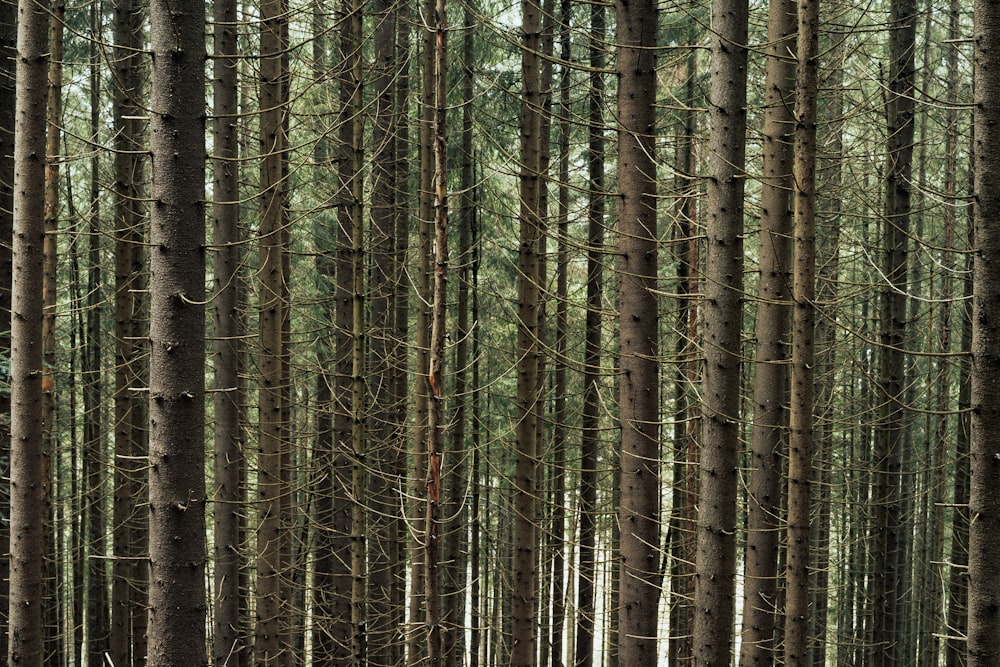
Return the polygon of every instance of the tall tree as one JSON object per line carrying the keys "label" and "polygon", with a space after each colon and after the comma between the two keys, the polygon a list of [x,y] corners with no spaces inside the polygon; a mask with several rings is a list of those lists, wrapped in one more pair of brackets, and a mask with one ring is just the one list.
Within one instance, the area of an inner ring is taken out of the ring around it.
{"label": "tall tree", "polygon": [[605,87],[603,70],[605,66],[606,7],[601,3],[593,3],[590,10],[589,45],[588,129],[587,160],[588,179],[587,200],[587,287],[584,344],[583,375],[584,388],[581,423],[579,525],[579,560],[577,572],[577,613],[574,663],[580,667],[593,666],[596,605],[597,551],[596,547],[597,515],[598,459],[600,439],[601,387],[601,353],[603,254],[606,204],[605,187],[605,145],[603,112]]}
{"label": "tall tree", "polygon": [[653,0],[637,2],[618,1],[615,6],[616,24],[616,71],[618,78],[618,145],[619,329],[620,357],[619,400],[621,439],[619,526],[621,531],[619,658],[622,664],[653,664],[657,658],[657,627],[659,592],[659,474],[658,309],[656,297],[657,261],[656,170],[654,155],[656,75],[657,9]]}
{"label": "tall tree", "polygon": [[[49,489],[58,489],[57,477],[62,466],[53,467],[53,462],[58,462],[59,456],[53,437],[53,430],[56,413],[55,389],[56,349],[56,316],[58,249],[58,231],[60,204],[60,151],[63,108],[63,71],[65,4],[62,0],[55,0],[51,5],[49,44],[48,91],[46,108],[47,126],[44,200],[45,222],[45,236],[43,244],[43,282],[42,286],[43,314],[42,331],[43,365],[47,380],[43,385],[42,417],[45,428],[43,434],[44,476]],[[57,533],[57,515],[50,514],[45,520],[46,560],[45,565],[46,593],[43,612],[45,627],[46,659],[62,663],[62,649],[64,644],[60,627],[61,621],[60,600],[62,571],[58,558],[60,537]]]}
{"label": "tall tree", "polygon": [[[106,561],[102,558],[106,553],[107,518],[105,508],[107,452],[102,404],[103,382],[101,373],[104,347],[101,337],[102,266],[101,259],[100,154],[95,151],[90,162],[90,189],[88,217],[88,256],[85,345],[82,360],[84,417],[83,436],[84,453],[82,470],[85,509],[82,519],[86,553],[91,556],[87,560],[86,626],[88,630],[86,659],[88,667],[100,667],[109,648],[110,622]],[[90,137],[96,143],[100,131],[101,85],[98,39],[102,17],[101,3],[92,3],[90,13]]]}
{"label": "tall tree", "polygon": [[205,571],[206,566],[204,421],[205,415],[205,254],[205,5],[201,0],[175,5],[166,0],[154,0],[150,6],[152,56],[151,141],[152,183],[150,281],[150,398],[149,501],[150,505],[149,608],[149,664],[156,667],[175,665],[207,665]]}
{"label": "tall tree", "polygon": [[366,664],[368,634],[366,562],[367,538],[366,486],[367,476],[365,431],[366,417],[364,382],[364,246],[362,208],[363,187],[362,62],[361,51],[363,22],[362,3],[358,0],[347,0],[342,4],[340,98],[345,120],[339,131],[341,158],[338,175],[341,187],[338,209],[337,323],[338,333],[345,339],[338,339],[338,368],[348,371],[338,378],[339,400],[348,422],[347,429],[337,429],[337,435],[351,456],[351,543],[350,556],[352,587],[351,594],[352,654],[356,664]]}
{"label": "tall tree", "polygon": [[42,667],[43,662],[43,631],[40,600],[44,599],[42,572],[44,553],[43,523],[48,510],[48,488],[44,481],[42,435],[45,428],[41,413],[43,368],[42,331],[43,307],[38,298],[43,282],[45,115],[48,67],[48,8],[29,0],[18,2],[15,124],[17,129],[14,140],[13,256],[10,336],[11,341],[10,578],[8,622],[9,641],[7,659],[10,666]]}
{"label": "tall tree", "polygon": [[[315,262],[318,289],[322,300],[322,321],[326,334],[320,337],[318,356],[321,370],[317,378],[316,404],[317,408],[315,451],[313,458],[316,475],[313,511],[316,524],[324,528],[315,530],[313,654],[318,664],[331,665],[348,664],[351,654],[351,591],[350,562],[342,556],[350,550],[351,522],[351,503],[349,495],[350,458],[338,437],[344,427],[337,375],[341,368],[336,361],[340,334],[336,327],[336,245],[335,223],[326,212],[316,215],[317,256]],[[314,76],[317,83],[324,81],[328,74],[327,54],[328,32],[323,4],[317,0],[313,6],[313,40]],[[331,162],[330,148],[324,139],[316,143],[315,156],[318,166],[329,170]],[[334,398],[334,389],[338,389],[338,399]]]}
{"label": "tall tree", "polygon": [[735,586],[736,499],[740,425],[740,357],[743,285],[743,202],[746,122],[748,4],[743,0],[713,0],[711,50],[709,176],[707,183],[707,250],[704,290],[704,377],[702,387],[702,419],[697,548],[698,574],[695,595],[694,654],[696,666],[725,665],[731,661]]}
{"label": "tall tree", "polygon": [[1000,140],[1000,108],[994,102],[1000,98],[1000,7],[983,0],[974,3],[975,41],[974,108],[974,144],[975,197],[972,341],[971,448],[970,452],[968,628],[967,660],[969,667],[985,667],[1000,662],[1000,580],[995,575],[1000,567],[1000,550],[997,539],[1000,534],[1000,458],[997,454],[996,434],[1000,426],[1000,389],[995,380],[1000,371],[1000,303],[995,296],[1000,286],[1000,228],[995,224],[1000,212],[1000,159],[994,148]]}
{"label": "tall tree", "polygon": [[778,586],[779,541],[782,495],[780,486],[787,420],[791,253],[792,144],[795,127],[793,120],[795,65],[796,4],[794,0],[774,0],[768,4],[768,30],[764,100],[763,173],[761,188],[760,275],[757,306],[751,467],[748,495],[745,577],[740,663],[745,667],[773,662],[774,635]]}
{"label": "tall tree", "polygon": [[[962,354],[958,366],[958,417],[955,441],[955,459],[952,501],[954,505],[951,524],[952,541],[949,562],[953,564],[949,571],[946,621],[949,638],[945,650],[945,664],[949,667],[961,667],[966,665],[967,646],[964,632],[967,626],[969,592],[967,570],[969,551],[969,521],[971,422],[971,372],[972,362],[968,354]],[[972,350],[972,310],[974,253],[966,253],[962,294],[960,350]],[[968,212],[967,236],[970,249],[975,247],[975,205]],[[975,169],[969,169],[970,192],[974,192]],[[974,135],[970,152],[974,155]]]}
{"label": "tall tree", "polygon": [[[17,3],[10,0],[0,3],[0,277],[0,354],[10,355],[10,331],[7,325],[10,320],[12,265],[11,245],[12,241],[13,219],[15,92],[16,67]],[[0,553],[9,553],[9,510],[10,412],[11,406],[9,393],[0,391],[0,480]],[[9,559],[0,558],[0,659],[7,659],[8,619]],[[10,381],[8,367],[0,377],[8,386]]]}
{"label": "tall tree", "polygon": [[[434,57],[434,32],[428,21],[422,21],[420,31],[421,82],[419,91],[418,160],[417,226],[418,235],[416,331],[413,447],[411,468],[413,497],[422,502],[426,491],[428,419],[430,388],[428,384],[431,322],[432,278],[431,272],[433,229],[433,177]],[[407,641],[407,664],[412,667],[420,663],[426,649],[425,627],[416,622],[425,616],[424,604],[426,564],[413,557],[411,564],[409,604],[410,632]],[[413,539],[411,549],[414,554],[422,553],[426,528],[423,524],[426,507],[418,505],[411,513]],[[420,11],[424,17],[434,17],[437,0],[423,0],[420,4]]]}
{"label": "tall tree", "polygon": [[567,361],[569,326],[569,274],[570,157],[571,79],[570,73],[571,43],[570,32],[572,9],[570,0],[561,0],[559,4],[559,25],[558,32],[560,68],[559,91],[558,180],[556,309],[554,375],[553,442],[551,546],[549,550],[552,558],[552,609],[549,662],[554,667],[563,667],[564,635],[567,601],[565,576],[567,543],[565,536],[566,513],[566,469],[568,433],[568,365]]}
{"label": "tall tree", "polygon": [[287,109],[285,64],[287,4],[284,0],[269,0],[261,6],[260,143],[260,250],[259,254],[261,289],[259,300],[260,335],[259,444],[257,558],[257,620],[254,645],[256,664],[268,667],[282,665],[288,648],[283,630],[287,589],[282,563],[283,554],[282,501],[285,492],[282,467],[286,424],[284,420],[285,345],[284,328],[288,285],[284,278],[285,249],[283,232],[288,222],[285,168],[287,142],[285,116]]}
{"label": "tall tree", "polygon": [[399,581],[393,572],[402,557],[400,525],[396,519],[401,480],[404,472],[400,467],[400,449],[396,374],[403,372],[393,364],[396,346],[403,343],[395,338],[396,297],[398,274],[396,247],[396,164],[398,113],[395,108],[397,75],[396,44],[398,3],[391,0],[380,0],[373,5],[375,53],[373,144],[371,188],[370,328],[368,379],[369,423],[369,480],[368,484],[369,532],[372,538],[368,551],[369,665],[395,665],[394,653],[399,625]]}
{"label": "tall tree", "polygon": [[[821,90],[828,91],[818,101],[818,147],[817,177],[823,176],[817,186],[817,218],[816,263],[817,267],[816,306],[822,316],[817,318],[815,334],[817,359],[815,401],[816,415],[813,498],[819,515],[813,524],[816,534],[812,572],[813,609],[812,622],[814,642],[812,664],[821,665],[827,661],[829,615],[848,605],[831,607],[828,586],[834,576],[831,566],[831,535],[833,490],[832,486],[834,446],[837,370],[840,366],[836,356],[841,351],[837,348],[838,288],[840,256],[841,215],[845,193],[843,189],[843,137],[844,119],[843,62],[846,54],[845,41],[840,35],[832,34],[820,46],[829,65],[821,68]],[[827,16],[838,11],[836,4],[827,2]]]}
{"label": "tall tree", "polygon": [[[441,664],[443,657],[441,580],[442,576],[441,529],[446,522],[441,515],[441,496],[443,489],[442,466],[445,442],[444,378],[448,263],[449,259],[448,230],[447,132],[446,121],[447,99],[447,38],[448,32],[446,0],[436,0],[433,25],[435,34],[434,69],[434,120],[433,124],[434,186],[434,270],[432,298],[432,321],[428,381],[431,392],[428,417],[425,535],[424,539],[425,587],[425,620],[427,627],[427,659],[431,665]],[[457,619],[447,619],[450,624]]]}
{"label": "tall tree", "polygon": [[240,613],[243,593],[240,589],[241,549],[245,536],[243,427],[241,412],[245,399],[240,389],[240,359],[243,347],[240,309],[242,278],[241,272],[242,256],[239,227],[238,108],[237,3],[233,0],[219,0],[213,4],[214,31],[213,131],[213,265],[214,287],[213,322],[214,389],[213,408],[215,419],[214,444],[214,600],[213,665],[237,667],[243,654]]}
{"label": "tall tree", "polygon": [[146,407],[138,391],[145,386],[143,347],[138,343],[145,334],[144,294],[146,283],[144,259],[145,171],[143,128],[145,90],[141,56],[144,45],[143,4],[133,0],[117,0],[114,4],[114,157],[115,382],[114,397],[114,453],[113,550],[111,659],[116,664],[140,665],[145,659],[146,588],[145,571],[140,565],[146,550],[146,506],[134,502],[135,497],[145,497]]}
{"label": "tall tree", "polygon": [[791,402],[789,420],[787,548],[785,630],[785,665],[811,665],[809,652],[810,612],[809,579],[811,514],[811,477],[812,473],[815,345],[816,197],[816,124],[817,119],[819,0],[798,0],[797,73],[795,112],[794,185],[794,240],[795,246],[793,288],[794,303],[792,341]]}
{"label": "tall tree", "polygon": [[539,536],[538,525],[538,421],[540,384],[538,377],[541,352],[539,337],[539,306],[541,302],[541,269],[538,251],[542,230],[542,215],[539,209],[539,188],[541,164],[542,95],[541,86],[541,6],[538,0],[523,0],[521,4],[521,144],[517,309],[518,330],[516,463],[514,475],[514,597],[511,611],[513,644],[511,648],[511,664],[520,667],[534,665],[537,659],[538,555]]}
{"label": "tall tree", "polygon": [[510,660],[513,667],[529,667],[537,662],[538,558],[539,536],[538,514],[539,466],[538,428],[540,406],[539,360],[541,353],[539,337],[539,309],[541,301],[541,269],[538,251],[542,228],[542,216],[539,206],[540,197],[542,84],[541,79],[541,7],[538,0],[522,0],[521,60],[522,80],[520,122],[519,238],[517,292],[518,315],[517,340],[517,400],[516,455],[513,503],[514,556],[512,565],[513,595],[511,615],[513,643]]}
{"label": "tall tree", "polygon": [[903,502],[900,477],[903,463],[903,450],[907,419],[905,410],[906,370],[904,348],[907,332],[907,311],[908,251],[910,227],[914,125],[916,0],[894,0],[890,5],[889,69],[886,111],[888,144],[885,175],[884,262],[882,269],[886,278],[881,301],[881,352],[879,373],[885,394],[876,435],[876,507],[873,598],[875,606],[872,643],[875,663],[888,665],[903,664],[902,645],[906,563],[905,554],[910,535],[902,516]]}
{"label": "tall tree", "polygon": [[693,595],[696,542],[695,517],[697,477],[695,466],[697,458],[698,407],[695,394],[699,365],[697,350],[697,302],[695,298],[699,261],[699,238],[695,231],[698,195],[694,171],[695,153],[696,113],[694,109],[696,62],[696,50],[691,44],[695,30],[690,24],[685,32],[689,46],[681,65],[685,106],[675,124],[677,136],[674,153],[676,198],[675,203],[676,292],[678,296],[676,324],[678,334],[676,348],[678,362],[675,375],[674,480],[671,524],[669,528],[671,567],[668,658],[679,665],[692,658]]}

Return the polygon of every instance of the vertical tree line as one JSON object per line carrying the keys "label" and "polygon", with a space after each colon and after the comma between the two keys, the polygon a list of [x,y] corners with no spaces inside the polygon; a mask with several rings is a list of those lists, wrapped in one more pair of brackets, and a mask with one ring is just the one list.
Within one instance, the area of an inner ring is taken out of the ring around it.
{"label": "vertical tree line", "polygon": [[939,11],[904,0],[868,8],[806,0],[608,3],[378,0],[219,2],[98,0],[82,3],[0,3],[0,293],[0,503],[0,643],[10,665],[471,665],[732,664],[991,665],[1000,651],[990,576],[996,531],[995,481],[992,145],[996,18],[986,2]]}

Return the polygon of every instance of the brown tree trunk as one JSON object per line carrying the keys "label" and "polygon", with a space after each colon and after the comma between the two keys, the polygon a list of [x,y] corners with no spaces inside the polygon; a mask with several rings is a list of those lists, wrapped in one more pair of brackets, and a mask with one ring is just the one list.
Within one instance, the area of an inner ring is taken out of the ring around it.
{"label": "brown tree trunk", "polygon": [[[392,365],[395,370],[393,394],[395,432],[393,469],[397,476],[399,488],[406,492],[407,458],[410,434],[407,417],[411,388],[409,374],[409,342],[410,296],[409,281],[403,273],[409,248],[411,195],[408,188],[396,187],[394,196],[395,254],[396,275],[394,302],[394,328],[395,344],[392,354]],[[410,39],[411,33],[410,9],[406,3],[399,5],[395,39],[396,61],[399,67],[395,98],[396,121],[394,179],[397,184],[410,183],[409,90]],[[396,518],[400,557],[392,565],[393,586],[395,598],[393,602],[397,638],[393,645],[394,665],[405,665],[406,635],[405,629],[407,556],[405,536],[408,530],[405,513],[397,510]]]}
{"label": "brown tree trunk", "polygon": [[695,595],[694,664],[700,666],[729,665],[733,648],[735,576],[736,502],[740,426],[740,359],[743,283],[743,201],[746,121],[747,3],[742,0],[714,0],[712,6],[711,124],[707,210],[707,251],[704,288],[704,378],[702,386],[702,438],[697,547],[697,579]]}
{"label": "brown tree trunk", "polygon": [[233,0],[217,0],[213,5],[215,54],[213,85],[213,211],[214,339],[214,383],[213,406],[215,421],[214,444],[214,610],[213,665],[239,667],[246,637],[242,636],[240,614],[244,592],[240,590],[241,549],[245,538],[245,492],[241,480],[244,466],[242,408],[246,399],[240,390],[240,361],[243,348],[240,305],[242,251],[239,227],[238,98],[237,3]]}
{"label": "brown tree trunk", "polygon": [[441,513],[441,495],[444,491],[442,468],[445,443],[444,385],[447,290],[447,276],[449,256],[448,235],[447,131],[446,124],[447,96],[447,26],[446,0],[436,0],[433,25],[435,34],[433,151],[434,161],[434,274],[431,306],[432,314],[428,383],[431,391],[428,418],[425,534],[424,538],[425,586],[425,622],[427,626],[427,659],[430,665],[439,665],[443,658],[442,626],[443,616],[443,602],[441,588],[443,569],[441,545],[443,519]]}
{"label": "brown tree trunk", "polygon": [[626,665],[650,665],[657,661],[657,627],[659,592],[659,533],[660,517],[659,454],[658,313],[656,297],[657,261],[656,168],[654,159],[655,109],[655,47],[657,40],[657,14],[655,2],[616,2],[618,101],[618,175],[619,183],[618,240],[620,373],[619,402],[621,437],[620,483],[620,591],[619,660]]}
{"label": "brown tree trunk", "polygon": [[[416,356],[414,374],[414,413],[412,467],[412,494],[414,499],[424,499],[426,492],[428,416],[431,391],[428,384],[431,319],[430,309],[432,282],[431,272],[433,225],[433,137],[432,132],[434,108],[434,32],[428,24],[420,28],[421,82],[419,93],[419,119],[418,136],[419,184],[417,213],[418,243],[416,341]],[[417,619],[425,619],[426,565],[420,556],[424,550],[423,538],[426,534],[425,517],[426,507],[416,504],[411,513],[412,551],[409,601],[409,633],[407,639],[407,664],[411,667],[419,665],[426,651],[426,626]],[[420,11],[424,17],[434,17],[436,0],[424,0],[420,4]]]}
{"label": "brown tree trunk", "polygon": [[[817,282],[817,306],[824,313],[816,322],[816,413],[813,501],[818,508],[818,518],[812,523],[815,531],[814,564],[812,568],[813,630],[812,665],[826,665],[828,645],[834,646],[837,638],[829,627],[830,606],[829,585],[831,578],[831,521],[834,515],[831,505],[834,443],[834,412],[837,406],[835,390],[840,349],[836,344],[839,311],[837,295],[840,266],[839,255],[841,215],[843,203],[843,116],[844,94],[842,90],[843,65],[846,49],[839,35],[831,35],[829,40],[821,43],[830,45],[823,58],[829,63],[822,77],[821,89],[832,91],[819,99],[818,143],[825,147],[816,170],[823,178],[817,186]],[[834,615],[843,609],[850,609],[850,597],[845,590],[845,597],[833,610]],[[853,630],[839,627],[838,632],[845,636]],[[828,11],[837,11],[828,5]]]}
{"label": "brown tree trunk", "polygon": [[150,289],[150,384],[149,511],[150,521],[148,663],[154,667],[207,665],[205,577],[206,560],[204,419],[205,400],[205,227],[205,4],[199,0],[190,1],[181,8],[168,4],[168,0],[154,0],[151,4],[152,79],[151,150],[152,182]]}
{"label": "brown tree trunk", "polygon": [[[316,216],[315,225],[318,252],[315,261],[318,291],[322,302],[324,334],[320,339],[317,353],[321,368],[317,381],[316,397],[317,413],[313,463],[315,479],[314,483],[313,520],[316,524],[313,572],[313,659],[317,665],[344,665],[350,663],[352,631],[350,621],[351,582],[350,564],[344,556],[350,549],[351,520],[350,481],[350,459],[340,440],[341,429],[346,429],[342,407],[333,392],[340,389],[338,377],[342,369],[338,362],[340,334],[336,317],[336,223],[327,212]],[[313,7],[313,37],[314,77],[320,82],[328,75],[326,17],[322,3],[316,0]],[[315,158],[318,165],[329,169],[330,153],[326,140],[316,144]]]}
{"label": "brown tree trunk", "polygon": [[[56,349],[56,277],[58,262],[58,247],[60,154],[62,114],[62,94],[65,6],[63,0],[54,0],[50,5],[48,91],[46,108],[47,124],[44,200],[45,224],[45,236],[43,244],[43,281],[42,290],[43,312],[42,331],[43,365],[46,381],[43,386],[42,417],[45,428],[43,435],[43,474],[49,489],[57,490],[56,477],[59,468],[53,469],[53,462],[59,458],[53,438],[53,427],[56,414],[55,389]],[[43,613],[45,628],[46,661],[63,662],[62,648],[64,644],[60,625],[62,621],[60,605],[63,599],[63,588],[60,584],[62,565],[58,557],[59,527],[58,509],[56,516],[51,513],[45,519],[46,560],[44,564],[45,596]]]}
{"label": "brown tree trunk", "polygon": [[114,214],[115,318],[114,468],[112,618],[110,659],[116,664],[142,665],[145,661],[146,571],[140,564],[146,552],[146,506],[133,502],[136,497],[145,497],[146,416],[143,348],[139,342],[145,334],[144,294],[146,283],[144,256],[145,166],[142,126],[145,106],[142,102],[145,95],[140,56],[144,45],[142,6],[132,0],[117,0],[114,13],[114,88],[115,156]]}
{"label": "brown tree trunk", "polygon": [[996,575],[1000,568],[1000,494],[1000,457],[997,453],[996,435],[1000,427],[1000,385],[995,381],[1000,373],[1000,302],[995,298],[1000,286],[1000,229],[996,224],[1000,211],[1000,156],[996,151],[1000,135],[1000,108],[996,103],[1000,98],[1000,7],[984,0],[977,0],[974,5],[974,20],[976,28],[974,90],[974,151],[975,191],[973,300],[970,483],[969,509],[970,515],[968,577],[968,630],[967,659],[969,667],[986,667],[1000,663],[1000,579]]}
{"label": "brown tree trunk", "polygon": [[[968,612],[968,580],[966,567],[968,562],[970,472],[971,408],[971,360],[968,355],[962,355],[958,365],[958,411],[957,432],[955,438],[955,458],[952,502],[954,506],[951,523],[952,540],[949,561],[951,565],[948,580],[946,625],[948,638],[945,649],[945,663],[947,667],[964,667],[966,663],[966,647],[965,636]],[[971,274],[974,262],[973,253],[967,253],[965,258],[962,307],[960,311],[961,329],[959,348],[963,350],[972,350],[972,308],[973,282]],[[974,247],[974,209],[968,216],[967,236],[971,247]],[[970,170],[970,176],[974,177],[974,170]],[[976,189],[970,181],[971,190]]]}
{"label": "brown tree trunk", "polygon": [[43,642],[42,605],[37,602],[43,599],[44,520],[49,509],[48,488],[44,480],[42,401],[43,360],[42,335],[43,307],[39,296],[43,282],[45,113],[48,60],[48,9],[26,0],[18,3],[15,119],[17,130],[14,143],[13,254],[11,314],[11,452],[9,638],[7,659],[10,666],[42,667],[43,661]]}
{"label": "brown tree trunk", "polygon": [[[87,608],[85,613],[88,632],[85,664],[89,667],[101,667],[109,648],[110,626],[106,560],[106,539],[107,519],[105,509],[107,486],[107,449],[105,445],[105,420],[103,416],[103,385],[101,374],[103,355],[101,312],[103,271],[101,264],[100,177],[100,160],[96,151],[90,162],[90,196],[88,216],[88,262],[85,340],[81,371],[84,379],[83,476],[85,509],[83,518],[87,576]],[[96,140],[100,130],[100,67],[97,41],[92,39],[90,49],[90,131],[92,139]],[[99,32],[102,17],[99,2],[91,6],[91,35]]]}
{"label": "brown tree trunk", "polygon": [[522,0],[522,31],[521,60],[523,79],[521,96],[519,237],[517,302],[518,306],[518,330],[516,460],[513,496],[514,516],[513,598],[511,613],[513,642],[510,661],[512,667],[530,667],[537,662],[537,624],[539,576],[538,562],[539,534],[539,479],[538,420],[541,407],[539,399],[539,360],[541,353],[539,337],[539,308],[541,304],[539,242],[542,231],[542,217],[539,205],[541,154],[541,65],[539,56],[541,47],[541,8],[538,0]]}
{"label": "brown tree trunk", "polygon": [[288,287],[284,279],[284,256],[283,231],[288,221],[286,183],[283,177],[287,146],[284,117],[287,112],[284,96],[286,71],[283,66],[285,45],[283,24],[287,19],[287,4],[282,0],[269,0],[261,5],[260,118],[260,145],[262,158],[260,172],[260,283],[259,310],[260,325],[259,444],[257,556],[257,596],[254,662],[261,667],[278,667],[287,648],[283,630],[288,592],[282,569],[282,499],[287,490],[283,483],[283,441],[286,425],[283,421],[285,338],[283,334]]}
{"label": "brown tree trunk", "polygon": [[889,77],[886,110],[888,129],[887,163],[885,180],[884,273],[888,284],[883,292],[881,307],[881,358],[879,371],[885,395],[876,436],[876,496],[877,516],[873,567],[874,585],[873,651],[876,665],[904,665],[902,654],[904,571],[908,566],[903,557],[911,532],[903,521],[903,502],[901,484],[904,438],[906,423],[905,407],[906,372],[904,346],[906,342],[908,261],[912,162],[914,131],[914,51],[916,27],[916,8],[914,0],[893,0],[890,11]]}
{"label": "brown tree trunk", "polygon": [[813,427],[815,347],[816,197],[816,122],[817,116],[819,0],[799,0],[797,51],[798,59],[795,116],[794,184],[795,206],[794,238],[795,246],[793,288],[794,303],[792,340],[791,403],[789,418],[787,549],[784,665],[809,665],[810,602],[809,591],[812,456],[814,431]]}
{"label": "brown tree trunk", "polygon": [[579,559],[577,573],[577,610],[574,664],[578,667],[592,667],[594,663],[597,559],[596,546],[597,522],[598,458],[600,439],[601,332],[603,305],[603,253],[606,205],[605,192],[605,147],[603,111],[605,86],[603,71],[605,65],[606,7],[600,3],[593,3],[590,14],[589,63],[591,69],[588,93],[588,143],[586,155],[588,174],[587,211],[587,297],[585,321],[583,381],[584,385],[581,425],[579,523]]}
{"label": "brown tree trunk", "polygon": [[568,366],[567,362],[569,327],[569,217],[570,197],[569,174],[570,148],[570,47],[571,4],[569,0],[561,0],[559,14],[559,33],[561,72],[559,85],[560,99],[559,104],[557,250],[557,258],[554,377],[553,440],[552,496],[551,545],[552,571],[551,630],[548,662],[553,667],[563,667],[564,633],[567,598],[565,580],[567,542],[565,537],[566,523],[566,467],[568,432]]}
{"label": "brown tree trunk", "polygon": [[[0,324],[0,354],[10,358],[10,335],[9,328],[11,303],[13,206],[15,98],[15,79],[17,16],[17,3],[12,1],[0,2]],[[10,457],[10,420],[11,406],[9,392],[0,392],[0,462],[0,524],[0,553],[9,553]],[[9,559],[0,557],[0,659],[6,659],[8,642],[8,615]],[[10,385],[9,368],[0,372],[0,381]]]}
{"label": "brown tree trunk", "polygon": [[368,608],[369,665],[393,665],[400,610],[396,610],[402,591],[396,591],[398,581],[394,573],[402,556],[400,549],[401,534],[397,520],[402,470],[397,469],[400,452],[396,375],[403,371],[392,364],[396,346],[403,344],[395,336],[396,298],[398,275],[396,244],[397,192],[396,164],[398,113],[395,107],[398,63],[396,57],[397,3],[380,0],[373,6],[375,58],[372,178],[370,298],[371,308],[368,381],[370,416],[368,504],[370,508],[368,532],[372,537],[368,552],[369,566]]}
{"label": "brown tree trunk", "polygon": [[[675,410],[672,518],[670,528],[670,587],[668,656],[672,664],[684,664],[692,659],[693,595],[695,572],[696,528],[695,508],[696,504],[698,408],[695,393],[699,369],[696,344],[698,332],[696,291],[699,257],[699,239],[695,231],[697,211],[697,185],[694,177],[696,117],[692,107],[694,103],[696,57],[692,48],[683,60],[684,98],[688,106],[682,113],[676,125],[678,137],[675,147],[675,187],[678,195],[675,202],[676,280],[678,299],[676,326],[679,334],[676,348],[678,361],[675,378]],[[689,37],[695,30],[689,26],[687,33]]]}
{"label": "brown tree trunk", "polygon": [[740,664],[744,667],[774,663],[775,621],[777,609],[780,519],[782,511],[781,475],[786,443],[790,309],[792,250],[792,146],[795,127],[794,121],[796,0],[773,0],[769,3],[765,90],[763,175],[761,202],[760,276],[757,306],[751,468],[748,490],[747,528]]}

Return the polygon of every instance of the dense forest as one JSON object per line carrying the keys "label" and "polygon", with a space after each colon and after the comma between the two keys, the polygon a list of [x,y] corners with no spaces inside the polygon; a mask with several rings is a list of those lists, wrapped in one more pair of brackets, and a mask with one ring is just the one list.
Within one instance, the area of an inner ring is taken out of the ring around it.
{"label": "dense forest", "polygon": [[563,667],[789,665],[998,667],[1000,660],[1000,8],[993,0],[614,0],[80,0],[0,0],[0,312],[0,496],[0,650],[12,667],[327,666]]}

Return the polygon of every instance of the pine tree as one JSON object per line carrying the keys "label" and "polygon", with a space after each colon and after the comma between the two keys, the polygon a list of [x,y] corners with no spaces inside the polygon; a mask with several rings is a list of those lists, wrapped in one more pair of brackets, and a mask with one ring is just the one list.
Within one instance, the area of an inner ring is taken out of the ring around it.
{"label": "pine tree", "polygon": [[205,4],[195,0],[177,8],[166,0],[154,0],[150,6],[152,54],[151,139],[152,183],[150,277],[150,319],[149,582],[149,664],[154,667],[207,665],[205,568],[206,562],[204,419],[205,415],[205,184]]}
{"label": "pine tree", "polygon": [[43,279],[45,114],[48,66],[48,8],[27,0],[18,3],[17,24],[17,48],[14,158],[14,172],[11,322],[11,351],[10,576],[8,624],[9,641],[7,659],[10,667],[41,667],[43,663],[43,624],[42,614],[44,544],[43,528],[49,505],[48,488],[44,481],[42,435],[45,428],[41,412],[43,369],[41,288]]}
{"label": "pine tree", "polygon": [[616,2],[616,72],[618,76],[618,173],[620,198],[618,214],[619,334],[620,349],[619,412],[621,439],[619,524],[621,532],[619,658],[622,664],[652,664],[657,660],[657,627],[659,592],[659,476],[658,309],[656,297],[657,259],[656,167],[654,157],[656,75],[654,46],[657,38],[657,14],[655,2]]}

